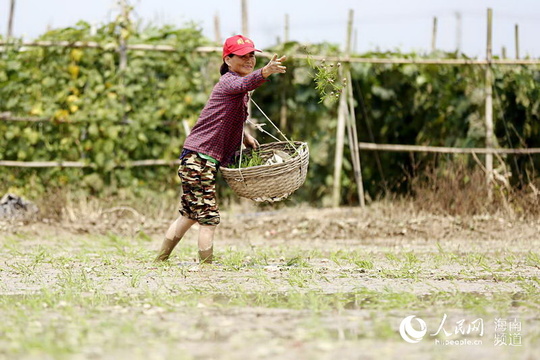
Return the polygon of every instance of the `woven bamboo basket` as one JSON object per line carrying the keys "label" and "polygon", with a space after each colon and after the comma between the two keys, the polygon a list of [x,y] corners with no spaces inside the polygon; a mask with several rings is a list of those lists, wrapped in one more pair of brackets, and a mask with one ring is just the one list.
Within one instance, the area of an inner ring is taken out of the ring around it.
{"label": "woven bamboo basket", "polygon": [[[309,149],[307,143],[303,142],[292,142],[294,147],[288,142],[275,142],[261,145],[259,149],[261,157],[265,161],[272,157],[276,149],[284,152],[292,157],[278,164],[256,166],[244,168],[221,168],[222,175],[228,184],[238,196],[248,198],[254,201],[261,202],[272,202],[284,200],[301,186],[304,182],[306,178],[309,162]],[[244,150],[244,155],[251,150]]]}

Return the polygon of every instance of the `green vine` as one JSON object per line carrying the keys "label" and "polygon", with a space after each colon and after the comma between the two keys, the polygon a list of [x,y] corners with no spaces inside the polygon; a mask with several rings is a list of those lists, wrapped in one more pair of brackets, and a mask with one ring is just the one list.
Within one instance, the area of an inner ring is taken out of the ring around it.
{"label": "green vine", "polygon": [[316,71],[313,77],[316,84],[316,89],[319,94],[320,98],[319,102],[323,102],[327,100],[334,103],[340,96],[347,83],[346,78],[340,79],[342,65],[340,62],[334,63],[327,63],[325,58],[321,60],[320,64],[316,62],[306,48],[304,48],[308,56],[307,61],[309,66]]}

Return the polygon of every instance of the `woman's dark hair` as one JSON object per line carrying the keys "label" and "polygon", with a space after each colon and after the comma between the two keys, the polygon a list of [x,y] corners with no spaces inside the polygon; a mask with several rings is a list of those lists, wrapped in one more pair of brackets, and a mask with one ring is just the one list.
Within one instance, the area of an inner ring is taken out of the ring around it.
{"label": "woman's dark hair", "polygon": [[[220,74],[223,75],[229,71],[228,65],[227,65],[225,61],[223,61],[223,63],[220,68]],[[228,57],[232,58],[235,55],[233,54],[229,54]]]}

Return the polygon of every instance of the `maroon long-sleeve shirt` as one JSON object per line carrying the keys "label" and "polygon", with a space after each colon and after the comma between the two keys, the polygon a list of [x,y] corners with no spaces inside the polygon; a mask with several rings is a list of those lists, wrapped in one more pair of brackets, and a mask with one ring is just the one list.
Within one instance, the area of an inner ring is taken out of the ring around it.
{"label": "maroon long-sleeve shirt", "polygon": [[230,71],[223,75],[213,89],[209,99],[198,120],[184,144],[185,149],[208,155],[219,161],[221,165],[225,166],[229,164],[234,154],[241,146],[243,125],[248,115],[247,110],[248,92],[257,88],[266,81],[262,75],[262,68],[244,77]]}

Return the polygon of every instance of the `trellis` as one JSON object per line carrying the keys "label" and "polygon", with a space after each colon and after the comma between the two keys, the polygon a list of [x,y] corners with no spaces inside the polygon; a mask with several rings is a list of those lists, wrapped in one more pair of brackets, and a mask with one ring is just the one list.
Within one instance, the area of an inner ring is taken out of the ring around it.
{"label": "trellis", "polygon": [[[492,80],[491,65],[540,65],[540,60],[534,59],[492,59],[492,10],[488,8],[487,15],[488,21],[487,36],[486,59],[436,59],[414,58],[369,58],[350,55],[352,34],[353,11],[350,9],[347,30],[346,50],[344,56],[326,56],[299,54],[288,54],[288,58],[299,59],[311,59],[317,61],[325,60],[344,64],[344,75],[350,80],[350,64],[355,63],[388,64],[445,65],[468,66],[486,66],[486,148],[458,148],[423,146],[396,144],[382,144],[358,142],[354,114],[354,97],[350,85],[341,97],[339,104],[333,196],[333,206],[339,205],[340,183],[339,178],[341,174],[345,129],[347,127],[353,160],[355,179],[358,186],[358,195],[361,206],[365,205],[361,173],[359,150],[376,151],[420,152],[462,154],[486,154],[486,181],[491,198],[491,185],[493,181],[493,154],[535,154],[540,153],[540,148],[520,149],[493,149],[493,125]],[[178,51],[174,46],[162,45],[111,43],[55,41],[9,41],[0,41],[0,52],[7,46],[15,46],[22,50],[33,47],[95,48],[105,51],[116,51],[121,53],[121,57],[125,63],[128,50],[167,52],[174,52]],[[95,166],[86,162],[48,161],[32,162],[10,161],[0,161],[0,166],[13,167],[27,167],[41,168],[46,167],[81,168]],[[116,165],[116,167],[126,167],[172,165],[178,164],[178,160],[148,159],[132,161]],[[8,112],[0,113],[0,121],[18,121],[35,122],[52,121],[46,118],[13,116]],[[198,53],[221,53],[221,47],[208,46],[195,48]],[[270,58],[273,54],[264,51],[260,56]],[[286,37],[289,35],[286,23]]]}

